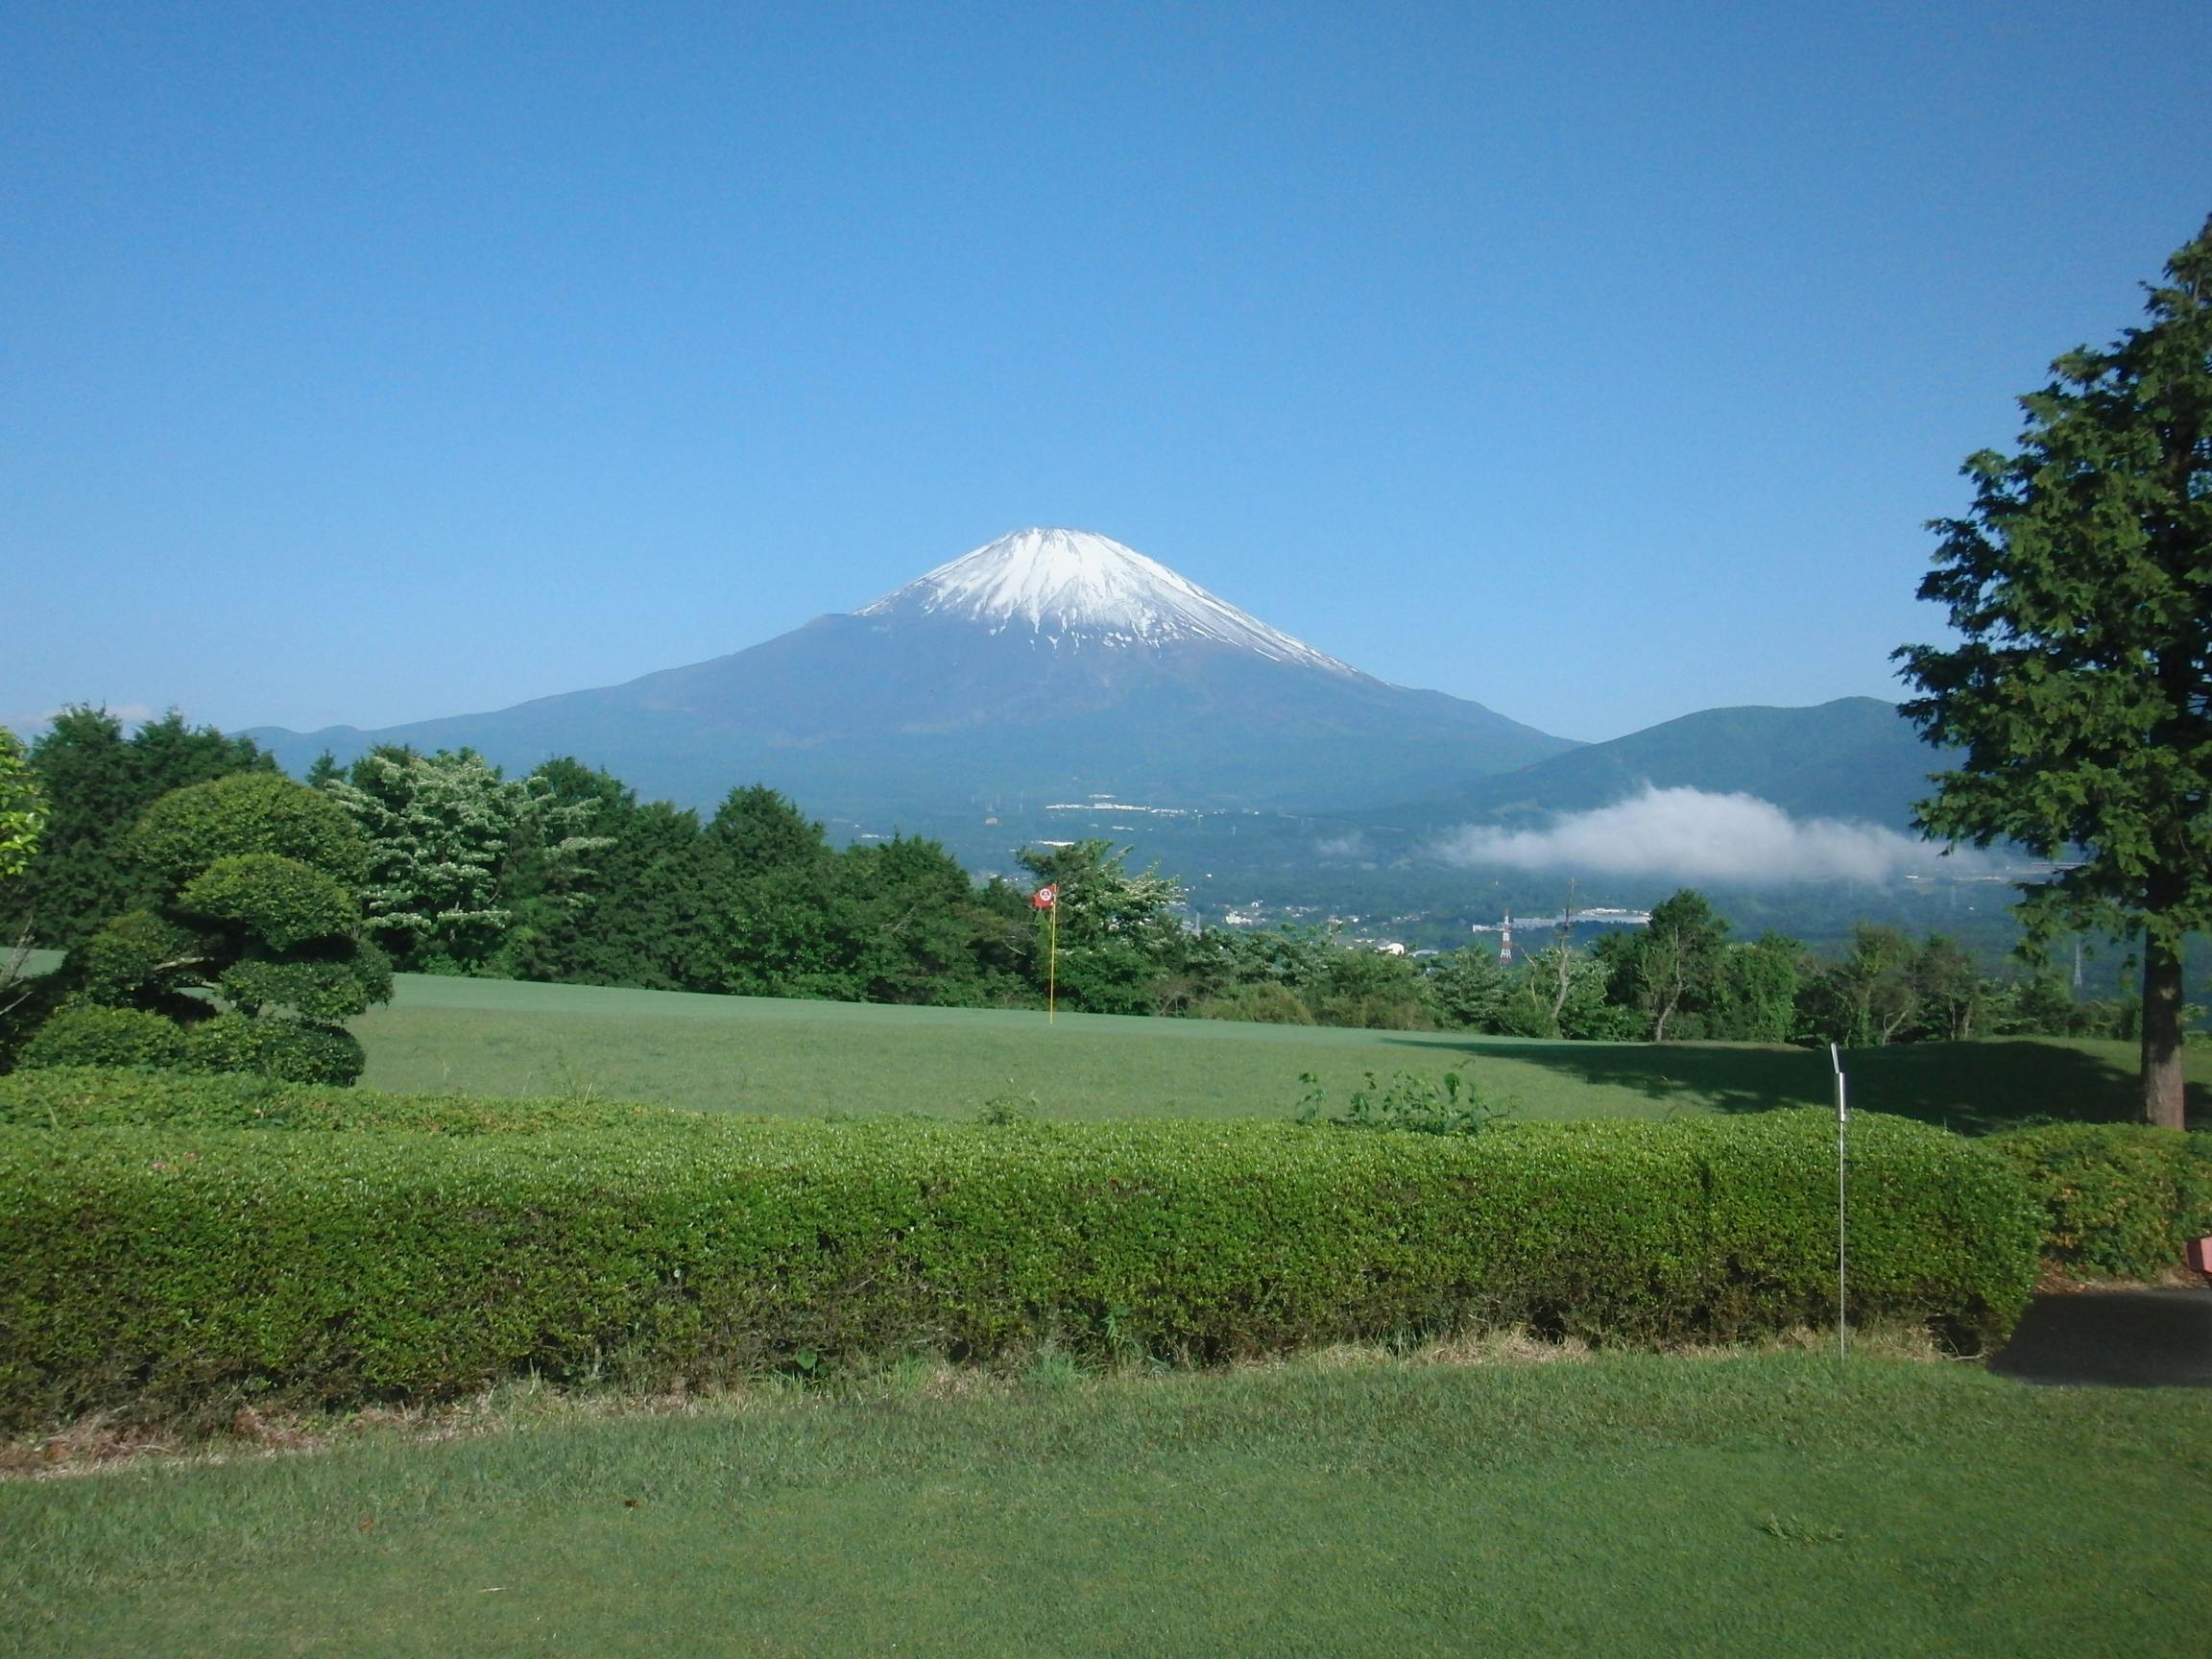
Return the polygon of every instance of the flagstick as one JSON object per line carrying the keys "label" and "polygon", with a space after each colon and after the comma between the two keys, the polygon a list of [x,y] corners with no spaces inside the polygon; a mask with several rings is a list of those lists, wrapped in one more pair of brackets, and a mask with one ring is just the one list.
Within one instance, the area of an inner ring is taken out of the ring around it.
{"label": "flagstick", "polygon": [[1846,1245],[1847,1238],[1846,1205],[1847,1130],[1848,1114],[1846,1083],[1838,1046],[1831,1043],[1831,1055],[1834,1073],[1839,1134],[1838,1158],[1839,1222],[1837,1316],[1838,1355],[1839,1366],[1846,1357]]}
{"label": "flagstick", "polygon": [[1048,907],[1048,1025],[1056,1024],[1056,954],[1057,933],[1057,894]]}

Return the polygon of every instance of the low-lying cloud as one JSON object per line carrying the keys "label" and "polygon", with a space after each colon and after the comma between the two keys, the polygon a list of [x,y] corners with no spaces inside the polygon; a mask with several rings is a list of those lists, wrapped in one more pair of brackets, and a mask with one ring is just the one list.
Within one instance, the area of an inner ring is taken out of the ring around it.
{"label": "low-lying cloud", "polygon": [[1675,878],[1697,882],[1744,884],[1836,878],[1879,882],[1939,869],[1956,876],[1986,862],[1970,849],[1945,856],[1941,847],[1874,824],[1796,818],[1756,795],[1647,785],[1641,794],[1610,806],[1566,815],[1540,830],[1469,826],[1446,835],[1435,849],[1448,863]]}

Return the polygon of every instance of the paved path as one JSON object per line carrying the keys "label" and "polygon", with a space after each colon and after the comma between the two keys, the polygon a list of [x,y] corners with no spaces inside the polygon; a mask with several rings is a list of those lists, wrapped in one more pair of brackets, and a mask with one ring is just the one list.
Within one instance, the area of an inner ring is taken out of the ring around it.
{"label": "paved path", "polygon": [[2128,1386],[2212,1386],[2212,1289],[2179,1288],[2097,1291],[2035,1296],[2008,1345],[1988,1361],[1992,1372],[2037,1383]]}

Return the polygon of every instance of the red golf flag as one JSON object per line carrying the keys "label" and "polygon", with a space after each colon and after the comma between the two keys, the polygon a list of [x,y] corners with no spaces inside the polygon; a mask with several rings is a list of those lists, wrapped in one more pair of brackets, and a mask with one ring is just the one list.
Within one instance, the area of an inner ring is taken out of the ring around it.
{"label": "red golf flag", "polygon": [[1037,890],[1032,896],[1031,902],[1034,908],[1046,909],[1052,907],[1057,902],[1057,886],[1048,884]]}

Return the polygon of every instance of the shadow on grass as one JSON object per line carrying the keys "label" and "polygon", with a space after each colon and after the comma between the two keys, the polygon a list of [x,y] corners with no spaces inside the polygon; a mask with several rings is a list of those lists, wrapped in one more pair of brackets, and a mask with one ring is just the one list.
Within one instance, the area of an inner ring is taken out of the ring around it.
{"label": "shadow on grass", "polygon": [[[1853,1107],[1907,1117],[1970,1135],[1993,1132],[2032,1119],[2125,1123],[2137,1120],[2139,1106],[2135,1070],[2065,1043],[2004,1041],[1914,1045],[1846,1052],[1843,1059]],[[1488,1045],[1475,1039],[1461,1051],[1547,1068],[1590,1085],[1633,1091],[1649,1099],[1732,1114],[1833,1103],[1830,1059],[1824,1050],[1704,1044],[1654,1045],[1579,1043]],[[2212,1118],[2212,1089],[2194,1081],[2187,1088],[2187,1110],[2193,1124]]]}

